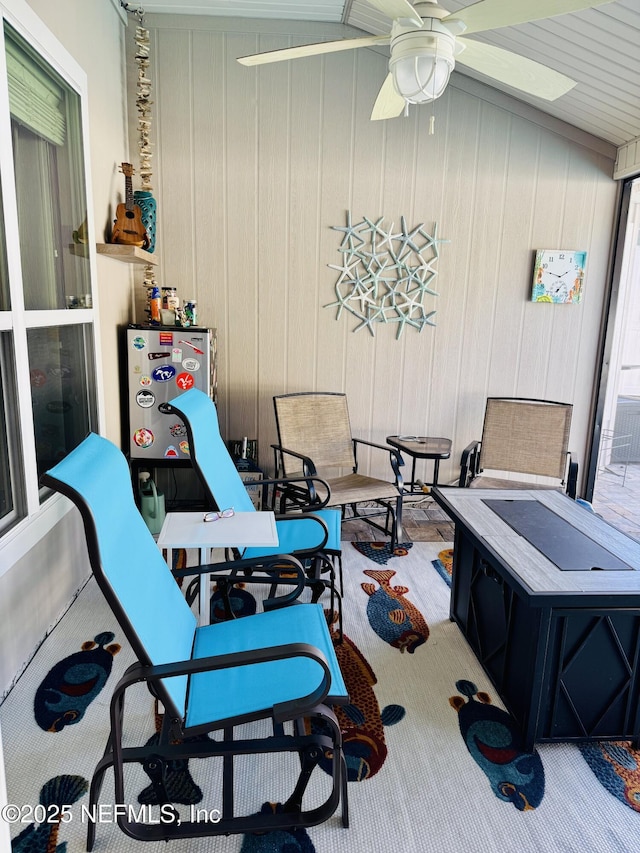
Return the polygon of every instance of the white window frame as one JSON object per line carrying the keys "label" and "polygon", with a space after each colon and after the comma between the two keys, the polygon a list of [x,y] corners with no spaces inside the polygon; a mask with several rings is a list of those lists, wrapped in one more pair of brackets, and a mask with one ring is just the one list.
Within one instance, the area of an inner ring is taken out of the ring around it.
{"label": "white window frame", "polygon": [[27,343],[27,332],[32,329],[55,326],[90,324],[92,328],[95,372],[95,393],[99,433],[105,432],[104,391],[102,377],[97,270],[93,221],[93,199],[91,186],[87,76],[84,71],[23,0],[0,0],[0,33],[4,34],[5,21],[34,48],[37,52],[80,96],[84,171],[87,211],[89,263],[92,292],[92,309],[26,311],[24,306],[10,116],[6,61],[3,39],[0,51],[0,172],[10,296],[10,311],[0,311],[0,332],[11,332],[13,339],[17,386],[16,391],[20,440],[25,486],[26,516],[0,536],[0,577],[45,536],[72,507],[71,503],[60,495],[52,494],[41,503],[38,479]]}

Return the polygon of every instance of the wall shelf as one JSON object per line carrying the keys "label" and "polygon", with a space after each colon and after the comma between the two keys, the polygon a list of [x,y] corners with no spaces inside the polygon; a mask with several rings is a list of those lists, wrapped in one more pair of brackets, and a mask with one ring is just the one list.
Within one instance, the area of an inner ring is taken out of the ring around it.
{"label": "wall shelf", "polygon": [[71,254],[80,257],[89,258],[89,248],[87,244],[83,243],[73,243],[69,245],[69,250]]}
{"label": "wall shelf", "polygon": [[147,265],[148,264],[155,265],[159,264],[157,258],[152,254],[139,247],[119,244],[97,244],[96,248],[98,253],[105,255],[124,262]]}

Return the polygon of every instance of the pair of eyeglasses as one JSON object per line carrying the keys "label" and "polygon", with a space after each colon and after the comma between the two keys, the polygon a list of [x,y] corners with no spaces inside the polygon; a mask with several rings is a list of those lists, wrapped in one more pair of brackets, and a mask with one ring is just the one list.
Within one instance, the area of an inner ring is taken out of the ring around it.
{"label": "pair of eyeglasses", "polygon": [[235,512],[233,507],[232,507],[219,511],[213,511],[205,513],[203,517],[203,522],[209,522],[216,521],[222,518],[228,518],[234,516]]}

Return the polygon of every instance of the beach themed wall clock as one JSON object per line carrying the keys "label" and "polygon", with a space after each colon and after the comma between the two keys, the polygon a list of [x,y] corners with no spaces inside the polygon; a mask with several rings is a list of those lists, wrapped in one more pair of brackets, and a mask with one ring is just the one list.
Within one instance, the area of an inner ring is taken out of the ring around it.
{"label": "beach themed wall clock", "polygon": [[587,252],[583,251],[556,249],[541,249],[536,252],[533,278],[532,301],[537,302],[568,303],[581,303]]}

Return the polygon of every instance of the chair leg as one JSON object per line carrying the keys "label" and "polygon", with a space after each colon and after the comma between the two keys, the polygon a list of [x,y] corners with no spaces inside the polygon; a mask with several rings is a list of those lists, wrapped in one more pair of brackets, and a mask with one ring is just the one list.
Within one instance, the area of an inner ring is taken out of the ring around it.
{"label": "chair leg", "polygon": [[151,781],[152,787],[159,805],[163,807],[163,814],[167,815],[170,809],[174,816],[176,823],[179,819],[179,814],[172,804],[167,790],[166,783],[168,768],[167,761],[160,754],[149,756],[142,764],[143,769]]}
{"label": "chair leg", "polygon": [[341,763],[341,785],[342,807],[342,824],[344,828],[349,828],[349,817],[348,794],[348,783],[346,759],[343,752],[340,759]]}
{"label": "chair leg", "polygon": [[[113,751],[114,747],[114,730],[112,725],[102,759],[98,762],[91,780],[89,795],[89,809],[91,814],[98,803],[106,770],[114,765]],[[124,693],[120,693],[116,698],[112,699],[111,720],[118,722],[117,729],[121,732],[125,698]],[[88,820],[86,851],[92,851],[95,842],[96,830],[96,822]]]}
{"label": "chair leg", "polygon": [[334,643],[342,644],[343,640],[343,620],[342,597],[340,593],[335,587],[335,583],[332,581],[330,588],[330,613],[328,622],[330,631],[334,622],[337,621],[337,639],[334,639]]}
{"label": "chair leg", "polygon": [[402,523],[403,500],[400,494],[396,500],[396,505],[394,517],[394,522],[392,527],[391,546],[391,552],[393,552],[398,543],[402,541],[403,534]]}
{"label": "chair leg", "polygon": [[[336,587],[336,576],[334,559],[327,557],[315,557],[312,562],[312,568],[309,572],[309,580],[308,585],[312,590],[312,603],[317,603],[324,591],[328,588],[330,593],[329,616],[329,626],[331,627],[335,614],[337,614],[338,624],[338,643],[342,643],[343,638],[342,593]],[[324,563],[329,576],[328,580],[322,580],[322,567]],[[340,585],[342,590],[342,564],[339,554],[338,556],[340,571]]]}
{"label": "chair leg", "polygon": [[[93,814],[99,800],[105,773],[107,769],[113,765],[113,760],[108,746],[103,757],[96,767],[90,785],[88,809],[90,814]],[[92,851],[95,842],[96,830],[96,821],[88,820],[86,848],[88,852]]]}
{"label": "chair leg", "polygon": [[283,805],[283,811],[299,813],[302,811],[302,800],[313,771],[318,764],[321,756],[321,748],[317,745],[311,745],[303,749],[300,754],[301,764],[301,770],[293,792],[286,802]]}
{"label": "chair leg", "polygon": [[325,590],[326,587],[324,582],[319,579],[314,579],[308,584],[312,591],[311,603],[317,603]]}
{"label": "chair leg", "polygon": [[336,591],[336,596],[338,604],[337,608],[338,612],[338,638],[337,640],[338,644],[342,644],[344,636],[343,629],[342,597]]}

